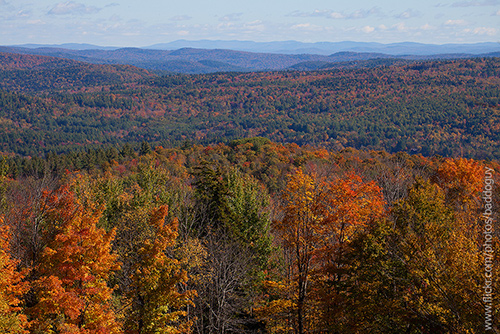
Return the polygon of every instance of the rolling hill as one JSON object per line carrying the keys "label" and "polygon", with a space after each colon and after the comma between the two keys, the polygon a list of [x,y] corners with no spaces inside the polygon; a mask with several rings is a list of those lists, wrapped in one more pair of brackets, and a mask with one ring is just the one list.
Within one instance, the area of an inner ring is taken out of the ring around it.
{"label": "rolling hill", "polygon": [[[297,54],[269,52],[262,53],[224,49],[211,49],[187,47],[171,50],[131,48],[109,48],[97,47],[93,49],[87,46],[81,48],[41,47],[37,48],[19,47],[0,47],[0,51],[6,52],[49,56],[74,60],[97,64],[126,64],[135,66],[162,74],[169,73],[186,73],[193,74],[223,72],[231,72],[266,71],[307,68],[312,69],[335,68],[339,62],[360,62],[357,66],[364,67],[363,61],[377,59],[421,60],[426,59],[449,59],[479,57],[497,57],[500,53],[484,53],[478,54],[471,51],[490,51],[495,49],[491,46],[483,47],[479,45],[475,48],[459,46],[446,48],[423,49],[412,44],[404,46],[398,45],[381,45],[377,48],[368,46],[372,44],[361,44],[366,47],[357,46],[343,49],[338,47],[339,51],[328,55],[308,53],[295,53]],[[415,53],[399,54],[397,50],[415,51]],[[450,51],[447,53],[431,53],[434,51]],[[302,63],[309,64],[304,67],[303,65],[296,66]],[[310,66],[315,63],[320,64],[319,66]],[[422,54],[426,50],[430,53]]]}
{"label": "rolling hill", "polygon": [[0,88],[9,90],[22,91],[70,90],[71,89],[76,90],[87,87],[87,88],[132,82],[153,76],[146,70],[129,65],[104,65],[94,64],[61,58],[45,56],[16,54],[0,52]]}
{"label": "rolling hill", "polygon": [[[30,55],[16,55],[1,53],[0,58],[0,151],[28,156],[42,155],[48,152],[64,152],[90,147],[99,147],[144,141],[165,147],[177,145],[187,141],[207,144],[247,137],[262,136],[277,142],[292,142],[300,144],[319,144],[335,149],[349,147],[433,155],[496,158],[500,157],[500,112],[500,60],[496,58],[483,58],[423,61],[390,59],[365,60],[361,68],[356,61],[336,64],[337,68],[331,68],[332,63],[317,61],[296,63],[301,71],[236,72],[189,75],[183,74],[160,76],[130,65],[97,65],[62,59]],[[207,67],[220,65],[200,58],[199,62]],[[192,54],[194,50],[180,50],[177,55]],[[323,68],[317,71],[305,70]]]}

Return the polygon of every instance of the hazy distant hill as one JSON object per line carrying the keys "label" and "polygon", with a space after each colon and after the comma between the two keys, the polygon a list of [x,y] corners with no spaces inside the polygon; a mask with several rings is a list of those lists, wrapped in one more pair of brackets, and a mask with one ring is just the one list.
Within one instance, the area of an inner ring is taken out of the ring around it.
{"label": "hazy distant hill", "polygon": [[500,43],[450,44],[437,45],[407,42],[386,44],[370,42],[354,42],[350,41],[336,42],[326,42],[306,43],[294,41],[268,42],[239,41],[207,40],[192,41],[184,40],[178,40],[173,42],[158,44],[146,47],[150,49],[173,50],[184,48],[219,49],[227,49],[241,51],[272,53],[297,54],[305,53],[314,54],[328,55],[339,52],[356,52],[383,53],[389,55],[430,55],[454,53],[479,54],[500,51]]}
{"label": "hazy distant hill", "polygon": [[[291,55],[286,54],[259,53],[218,49],[202,49],[186,48],[175,50],[154,50],[134,48],[124,48],[113,50],[92,49],[84,50],[77,50],[45,47],[41,48],[0,47],[0,51],[17,53],[42,55],[70,59],[99,64],[129,64],[150,70],[187,73],[205,73],[225,71],[242,71],[283,70],[302,62],[315,61],[334,62],[352,60],[353,54],[328,56],[308,54]],[[384,55],[361,54],[355,57],[359,60],[365,60],[374,57],[387,57]]]}
{"label": "hazy distant hill", "polygon": [[66,43],[62,44],[27,44],[17,45],[14,47],[31,48],[58,48],[74,50],[114,50],[119,48],[121,47],[105,46],[99,46],[91,44],[81,43]]}
{"label": "hazy distant hill", "polygon": [[[150,49],[101,47],[84,44],[65,44],[54,47],[31,45],[12,47],[0,47],[0,51],[6,52],[49,56],[69,59],[97,64],[127,64],[162,73],[170,72],[195,74],[199,73],[260,71],[293,69],[302,70],[310,70],[339,67],[339,62],[358,62],[355,64],[346,64],[350,67],[356,66],[360,67],[371,66],[373,62],[366,64],[361,62],[376,59],[436,59],[465,58],[481,56],[491,57],[497,56],[500,51],[500,46],[495,43],[432,45],[409,43],[388,44],[347,42],[333,43],[301,43],[292,41],[265,43],[234,41],[178,41],[170,43],[151,46]],[[249,52],[253,50],[260,50],[260,52]],[[184,45],[188,47],[177,48]]]}

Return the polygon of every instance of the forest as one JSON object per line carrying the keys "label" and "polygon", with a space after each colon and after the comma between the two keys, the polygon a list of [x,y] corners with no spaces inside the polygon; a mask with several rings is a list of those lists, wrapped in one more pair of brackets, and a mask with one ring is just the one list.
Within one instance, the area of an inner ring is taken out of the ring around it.
{"label": "forest", "polygon": [[357,149],[382,150],[392,153],[401,151],[428,156],[436,155],[482,159],[497,159],[500,155],[499,107],[500,103],[500,63],[498,58],[485,58],[395,63],[378,60],[365,68],[352,68],[347,64],[341,68],[319,71],[293,71],[159,76],[131,66],[121,65],[95,65],[47,57],[25,55],[3,56],[0,78],[0,152],[40,158],[51,152],[58,154],[88,148],[107,148],[127,143],[138,148],[141,141],[170,148],[179,146],[186,142],[207,145],[241,138],[261,136],[276,142],[321,145],[335,151],[352,146]]}
{"label": "forest", "polygon": [[129,65],[97,65],[48,57],[0,53],[0,333],[32,334],[267,333],[405,333],[414,334],[498,332],[500,249],[498,224],[500,153],[500,62],[499,58],[390,62],[378,60],[363,68],[352,64],[319,71],[292,71],[161,76]]}
{"label": "forest", "polygon": [[[97,150],[48,156],[29,166],[33,159],[15,160],[4,159],[0,167],[1,248],[0,253],[0,331],[4,333],[430,333],[484,333],[485,323],[485,273],[484,200],[485,178],[490,174],[491,206],[499,208],[498,162],[351,149],[337,151],[305,145],[275,143],[261,136],[205,146],[194,144],[176,148],[152,147],[144,141],[137,151],[125,144],[121,149]],[[498,251],[488,260],[493,267],[492,291],[498,291]],[[499,248],[497,228],[489,247]],[[493,293],[492,304],[498,306],[499,296]],[[494,307],[490,316],[497,318],[500,310]]]}

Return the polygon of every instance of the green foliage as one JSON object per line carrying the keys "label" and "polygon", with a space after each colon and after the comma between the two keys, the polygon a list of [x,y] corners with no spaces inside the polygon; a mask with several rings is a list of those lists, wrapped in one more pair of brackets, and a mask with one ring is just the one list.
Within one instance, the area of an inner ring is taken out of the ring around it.
{"label": "green foliage", "polygon": [[254,258],[256,269],[261,271],[266,269],[272,249],[271,245],[272,241],[270,234],[269,196],[264,186],[260,184],[252,177],[242,173],[235,169],[232,169],[227,176],[227,185],[230,190],[230,196],[228,200],[228,206],[231,217],[231,221],[228,227],[230,231],[234,234],[234,238],[242,244],[250,248],[251,253]]}
{"label": "green foliage", "polygon": [[[145,141],[153,146],[175,147],[188,139],[195,143],[207,144],[226,140],[232,147],[251,142],[257,151],[266,144],[266,137],[273,141],[306,144],[320,143],[337,150],[349,147],[383,150],[391,152],[403,151],[427,155],[460,156],[476,158],[492,158],[500,156],[498,132],[500,95],[498,78],[500,74],[498,58],[413,62],[359,69],[344,68],[314,72],[224,73],[201,75],[179,75],[140,80],[151,75],[132,68],[94,68],[90,65],[80,65],[74,74],[69,67],[51,69],[56,74],[35,76],[34,83],[30,81],[33,70],[25,77],[26,69],[0,69],[0,75],[21,79],[21,86],[9,86],[0,91],[0,150],[27,156],[35,156],[52,151],[59,153],[80,150],[84,147],[105,147]],[[76,78],[91,78],[96,70],[99,74],[94,81],[74,83],[78,86],[71,90],[66,86]],[[36,93],[22,88],[46,80],[46,86],[39,89],[44,93]],[[239,140],[256,136],[262,139]]]}
{"label": "green foliage", "polygon": [[146,155],[151,153],[152,151],[150,145],[146,142],[143,141],[141,144],[140,150],[139,153],[141,155]]}

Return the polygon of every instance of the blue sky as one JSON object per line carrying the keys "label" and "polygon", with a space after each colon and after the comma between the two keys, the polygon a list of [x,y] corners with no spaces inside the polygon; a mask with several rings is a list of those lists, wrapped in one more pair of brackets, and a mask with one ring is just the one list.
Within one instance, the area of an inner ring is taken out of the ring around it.
{"label": "blue sky", "polygon": [[0,45],[8,45],[30,43],[52,44],[67,43],[87,43],[99,45],[141,47],[180,39],[197,40],[201,39],[271,41],[297,40],[305,42],[370,41],[388,43],[407,41],[436,44],[455,43],[500,42],[500,0],[421,0],[417,1],[383,0],[375,1],[355,0],[332,1],[318,0],[223,0],[203,1],[181,0],[174,1],[162,0],[92,0],[86,1],[18,0],[0,0]]}

